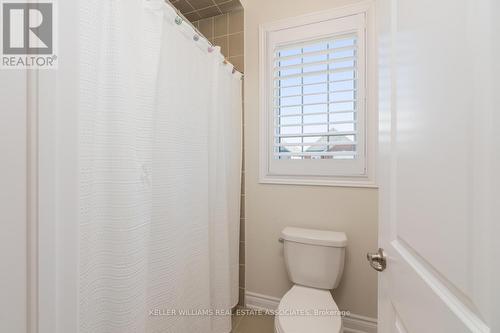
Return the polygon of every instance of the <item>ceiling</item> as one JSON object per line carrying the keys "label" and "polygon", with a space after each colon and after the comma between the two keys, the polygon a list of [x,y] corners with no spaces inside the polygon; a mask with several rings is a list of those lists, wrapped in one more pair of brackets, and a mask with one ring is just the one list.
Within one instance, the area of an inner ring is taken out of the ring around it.
{"label": "ceiling", "polygon": [[239,0],[170,0],[171,3],[191,22],[199,20],[205,18],[211,17],[219,15],[235,10],[243,8]]}

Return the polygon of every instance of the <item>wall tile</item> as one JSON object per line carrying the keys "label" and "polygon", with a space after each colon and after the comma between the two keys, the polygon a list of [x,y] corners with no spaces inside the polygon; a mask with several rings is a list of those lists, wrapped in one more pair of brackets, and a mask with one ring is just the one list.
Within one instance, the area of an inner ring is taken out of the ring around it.
{"label": "wall tile", "polygon": [[214,6],[214,3],[211,1],[213,0],[188,0],[188,1],[196,10],[203,9],[207,7]]}
{"label": "wall tile", "polygon": [[243,194],[241,195],[240,212],[240,217],[243,216],[245,216],[245,195]]}
{"label": "wall tile", "polygon": [[243,8],[241,4],[238,0],[170,0],[171,4],[184,14],[195,12],[198,13],[200,18],[204,18],[222,14],[235,10],[242,10]]}
{"label": "wall tile", "polygon": [[245,294],[245,290],[244,288],[240,288],[239,291],[239,301],[238,305],[242,307],[245,306],[245,298],[244,300]]}
{"label": "wall tile", "polygon": [[228,14],[223,14],[225,15],[221,15],[214,17],[214,25],[215,25],[214,29],[214,33],[215,37],[217,37],[227,35],[228,18]]}
{"label": "wall tile", "polygon": [[231,34],[238,32],[242,32],[244,28],[244,19],[243,10],[236,10],[238,11],[229,12],[228,15],[228,32]]}
{"label": "wall tile", "polygon": [[213,29],[214,31],[214,27],[213,18],[207,18],[199,21],[199,29],[200,31],[204,36],[210,40],[212,40],[214,36]]}
{"label": "wall tile", "polygon": [[242,195],[243,193],[244,195],[245,182],[244,171],[242,171],[241,182]]}
{"label": "wall tile", "polygon": [[239,254],[239,263],[241,264],[245,264],[245,243],[244,241],[240,241]]}
{"label": "wall tile", "polygon": [[[245,177],[246,170],[245,161],[245,154],[243,154],[242,163],[242,167],[243,177]],[[243,125],[242,131],[244,134],[246,129],[244,122]],[[242,191],[243,194],[245,194],[245,187]],[[246,183],[246,177],[245,179],[245,185]],[[245,142],[243,139],[243,143]],[[243,109],[244,111],[244,106]]]}
{"label": "wall tile", "polygon": [[244,39],[243,31],[239,33],[233,35],[229,35],[229,56],[231,57],[236,56],[240,56],[244,54]]}
{"label": "wall tile", "polygon": [[240,265],[239,268],[239,287],[241,288],[245,288],[245,265]]}
{"label": "wall tile", "polygon": [[221,51],[224,56],[227,56],[228,54],[228,36],[222,36],[224,37],[220,37],[214,38],[214,42],[216,46],[217,45],[221,47]]}
{"label": "wall tile", "polygon": [[185,0],[180,0],[174,3],[173,4],[180,12],[184,14],[187,13],[194,11],[194,8]]}
{"label": "wall tile", "polygon": [[191,22],[199,20],[201,18],[199,14],[196,12],[191,12],[193,13],[184,14],[185,18]]}
{"label": "wall tile", "polygon": [[245,219],[246,218],[242,217],[240,219],[240,241],[244,241],[245,237]]}
{"label": "wall tile", "polygon": [[234,65],[237,70],[243,73],[244,71],[244,57],[242,56],[237,56],[235,57],[229,57],[228,60]]}
{"label": "wall tile", "polygon": [[203,9],[197,11],[201,18],[206,18],[215,16],[221,14],[221,13],[218,7],[217,6],[213,6],[211,7],[210,7]]}
{"label": "wall tile", "polygon": [[218,5],[218,6],[222,12],[228,12],[242,8],[242,6],[238,0],[232,0],[219,4]]}

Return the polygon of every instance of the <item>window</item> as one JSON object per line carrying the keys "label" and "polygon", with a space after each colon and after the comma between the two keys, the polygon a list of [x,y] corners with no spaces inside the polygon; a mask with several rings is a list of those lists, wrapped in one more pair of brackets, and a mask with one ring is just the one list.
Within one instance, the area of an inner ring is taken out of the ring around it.
{"label": "window", "polygon": [[358,77],[357,72],[357,34],[345,34],[331,37],[327,39],[311,41],[295,45],[288,45],[276,48],[274,62],[274,103],[273,108],[275,133],[273,158],[280,159],[356,159],[359,151],[356,141],[358,136],[357,111],[359,107],[357,96]]}
{"label": "window", "polygon": [[315,184],[357,186],[373,186],[373,171],[372,154],[374,126],[375,116],[368,98],[369,73],[367,63],[367,9],[353,8],[314,15],[261,27],[261,171],[261,182],[301,184]]}

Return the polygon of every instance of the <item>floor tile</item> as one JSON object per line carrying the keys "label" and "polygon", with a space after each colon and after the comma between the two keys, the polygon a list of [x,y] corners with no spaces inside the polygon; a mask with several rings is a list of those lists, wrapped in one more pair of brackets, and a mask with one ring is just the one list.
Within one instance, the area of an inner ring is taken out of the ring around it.
{"label": "floor tile", "polygon": [[238,316],[234,315],[232,317],[232,332],[235,332],[235,330],[239,324],[242,318],[242,316]]}
{"label": "floor tile", "polygon": [[274,333],[274,317],[267,315],[234,315],[233,318],[233,333]]}

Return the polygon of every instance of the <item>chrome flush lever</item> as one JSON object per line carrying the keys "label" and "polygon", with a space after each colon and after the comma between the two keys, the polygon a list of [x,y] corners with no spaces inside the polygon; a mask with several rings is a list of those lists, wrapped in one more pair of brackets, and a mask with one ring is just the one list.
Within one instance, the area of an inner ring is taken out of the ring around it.
{"label": "chrome flush lever", "polygon": [[373,268],[377,271],[381,272],[385,270],[386,269],[387,261],[385,253],[383,249],[379,248],[377,253],[367,253],[367,259],[369,262],[372,268]]}

